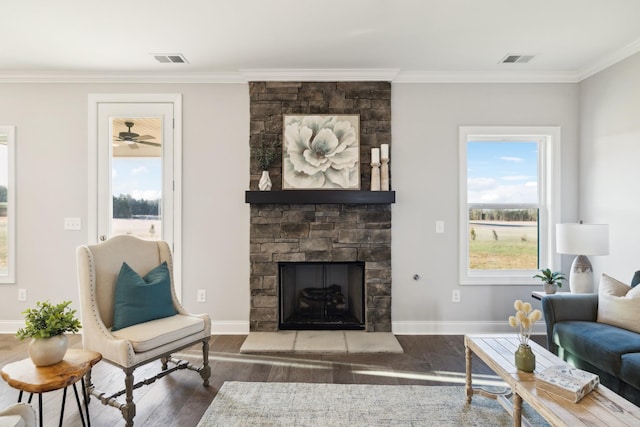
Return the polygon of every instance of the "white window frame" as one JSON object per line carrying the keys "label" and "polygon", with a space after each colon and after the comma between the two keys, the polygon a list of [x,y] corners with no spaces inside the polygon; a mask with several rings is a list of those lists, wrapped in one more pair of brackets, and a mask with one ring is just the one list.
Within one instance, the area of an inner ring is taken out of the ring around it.
{"label": "white window frame", "polygon": [[16,147],[16,135],[15,126],[0,126],[0,134],[6,136],[7,154],[7,171],[8,175],[7,194],[7,275],[0,275],[0,284],[12,284],[16,283],[16,204],[16,181],[15,177]]}
{"label": "white window frame", "polygon": [[[555,251],[555,224],[560,217],[560,196],[561,134],[560,127],[534,126],[460,126],[459,131],[459,173],[460,177],[459,190],[459,281],[461,285],[534,285],[540,283],[531,277],[537,273],[538,269],[524,270],[485,270],[481,271],[469,269],[469,204],[467,200],[467,142],[471,140],[476,141],[516,141],[520,140],[539,141],[538,165],[538,186],[540,205],[507,205],[491,204],[490,208],[539,208],[539,260],[540,268],[550,268],[555,271],[560,264],[560,256]],[[480,207],[477,203],[474,207]]]}

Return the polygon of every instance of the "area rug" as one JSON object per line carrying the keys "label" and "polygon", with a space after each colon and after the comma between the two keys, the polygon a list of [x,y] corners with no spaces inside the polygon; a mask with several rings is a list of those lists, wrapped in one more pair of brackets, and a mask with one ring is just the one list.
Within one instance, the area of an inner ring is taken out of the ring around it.
{"label": "area rug", "polygon": [[[197,427],[226,426],[350,426],[456,426],[483,426],[492,427],[514,425],[511,417],[497,401],[476,395],[470,405],[466,403],[463,387],[456,386],[379,385],[296,383],[225,382],[200,421]],[[525,406],[522,411],[533,426],[549,426],[531,407]]]}

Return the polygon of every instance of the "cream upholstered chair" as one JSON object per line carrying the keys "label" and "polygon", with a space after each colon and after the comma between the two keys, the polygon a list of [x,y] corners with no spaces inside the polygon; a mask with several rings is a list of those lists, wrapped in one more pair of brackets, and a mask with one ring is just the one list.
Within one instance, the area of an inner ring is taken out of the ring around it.
{"label": "cream upholstered chair", "polygon": [[36,427],[36,413],[32,406],[27,403],[17,403],[12,405],[11,405],[0,412],[0,427]]}
{"label": "cream upholstered chair", "polygon": [[[135,413],[135,404],[133,400],[133,390],[177,369],[190,369],[200,373],[205,386],[209,386],[210,368],[208,361],[209,341],[211,333],[211,321],[207,314],[196,315],[188,314],[176,298],[173,280],[172,254],[167,243],[162,241],[147,241],[131,236],[116,236],[102,243],[78,247],[77,252],[78,274],[81,310],[83,347],[88,350],[100,352],[105,360],[123,369],[125,374],[125,390],[108,395],[95,389],[88,372],[86,384],[89,392],[105,404],[119,408],[128,426],[132,426]],[[166,295],[170,305],[172,300],[176,314],[136,324],[113,331],[116,284],[125,261],[139,276],[145,276],[165,261],[169,271],[171,296]],[[188,362],[172,359],[171,354],[198,343],[202,343],[203,363],[200,367],[193,366]],[[156,360],[162,360],[162,371],[152,379],[147,379],[134,384],[133,372],[137,367]],[[116,399],[124,394],[127,400],[123,403]],[[173,367],[168,367],[170,361]]]}

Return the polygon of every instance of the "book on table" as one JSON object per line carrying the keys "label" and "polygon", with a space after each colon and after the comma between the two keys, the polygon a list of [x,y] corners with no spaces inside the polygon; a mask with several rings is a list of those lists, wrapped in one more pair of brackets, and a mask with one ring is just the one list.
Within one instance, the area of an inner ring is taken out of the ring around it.
{"label": "book on table", "polygon": [[573,367],[567,364],[558,364],[549,367],[536,374],[536,387],[577,403],[579,401],[596,387],[600,381],[598,375],[582,370]]}

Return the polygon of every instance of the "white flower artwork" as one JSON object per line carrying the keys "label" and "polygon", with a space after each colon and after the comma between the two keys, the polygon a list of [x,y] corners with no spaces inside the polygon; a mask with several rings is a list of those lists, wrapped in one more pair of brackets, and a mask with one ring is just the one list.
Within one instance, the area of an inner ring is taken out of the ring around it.
{"label": "white flower artwork", "polygon": [[284,115],[283,154],[283,189],[360,189],[359,141],[359,115]]}

